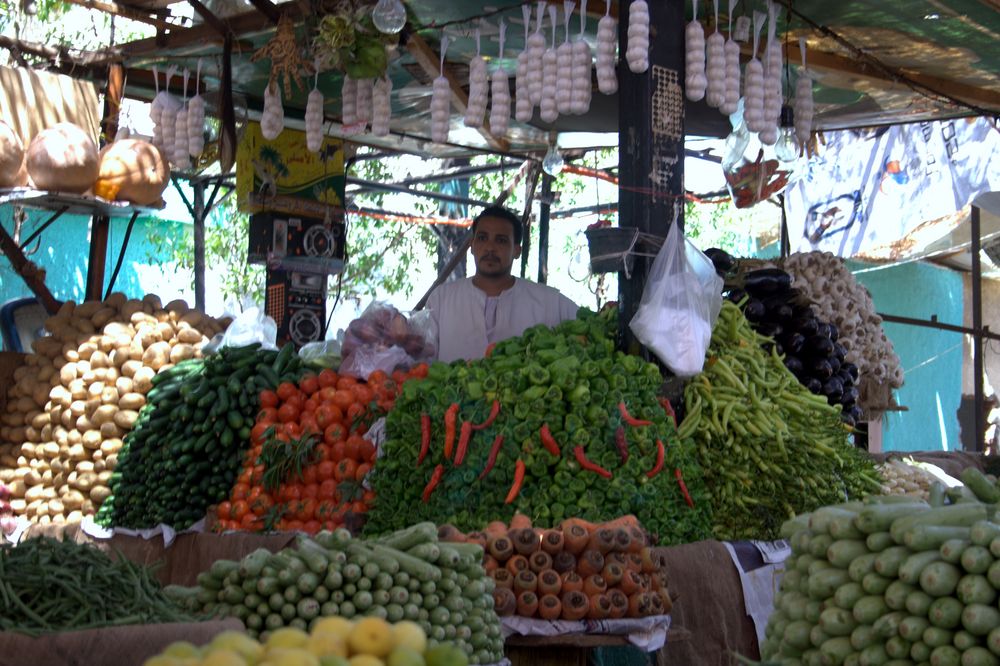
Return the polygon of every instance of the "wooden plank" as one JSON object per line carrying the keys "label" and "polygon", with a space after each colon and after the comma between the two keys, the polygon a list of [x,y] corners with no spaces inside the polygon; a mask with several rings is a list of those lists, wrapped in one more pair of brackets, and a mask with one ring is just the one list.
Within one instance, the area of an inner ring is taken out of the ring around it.
{"label": "wooden plank", "polygon": [[[203,47],[206,42],[215,43],[220,42],[220,37],[216,28],[206,23],[179,32],[175,31],[160,37],[152,37],[121,45],[121,50],[127,59],[161,54],[164,49],[179,50],[191,47]],[[271,21],[256,9],[227,19],[216,19],[236,38],[252,33],[266,30],[272,27]],[[285,3],[281,11],[296,20],[301,20],[304,15],[296,3]],[[234,41],[234,46],[249,50],[253,48],[251,44]]]}
{"label": "wooden plank", "polygon": [[281,16],[281,12],[274,3],[269,0],[250,0],[251,4],[273,24],[277,24]]}
{"label": "wooden plank", "polygon": [[45,272],[32,262],[27,259],[17,244],[4,228],[0,225],[0,249],[8,258],[15,272],[20,275],[26,285],[32,291],[49,314],[55,314],[61,305],[50,292],[44,280]]}
{"label": "wooden plank", "polygon": [[99,0],[66,0],[70,3],[109,14],[152,25],[161,30],[184,30],[179,26],[170,23],[162,18],[113,2],[103,2]]}
{"label": "wooden plank", "polygon": [[[419,34],[408,35],[407,48],[427,75],[433,79],[441,73],[440,57]],[[444,68],[444,76],[448,80],[452,95],[452,105],[457,108],[458,114],[464,116],[468,105],[468,94],[460,81],[446,62]],[[504,137],[497,137],[492,134],[487,120],[479,132],[491,147],[505,153],[509,148],[509,143]]]}

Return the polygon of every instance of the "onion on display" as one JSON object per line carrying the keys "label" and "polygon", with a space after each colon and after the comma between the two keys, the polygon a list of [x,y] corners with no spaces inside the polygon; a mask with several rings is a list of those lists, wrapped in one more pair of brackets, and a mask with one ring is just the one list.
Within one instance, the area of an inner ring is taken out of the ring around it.
{"label": "onion on display", "polygon": [[614,94],[617,90],[616,54],[617,46],[617,22],[610,14],[611,0],[606,0],[606,14],[599,20],[597,35],[596,71],[599,92],[607,95]]}
{"label": "onion on display", "polygon": [[346,126],[355,125],[358,121],[357,98],[357,81],[348,75],[345,75],[342,85],[341,95],[342,105],[342,124]]}
{"label": "onion on display", "polygon": [[763,12],[754,12],[754,31],[753,56],[746,66],[746,81],[744,97],[744,121],[748,130],[752,132],[760,132],[765,126],[765,118],[764,103],[765,91],[764,68],[762,63],[757,57],[759,43],[760,31],[766,16]]}
{"label": "onion on display", "polygon": [[630,70],[634,73],[641,74],[649,69],[649,58],[648,53],[649,49],[650,19],[648,6],[645,0],[634,0],[629,6],[628,41],[626,52],[626,57]]}
{"label": "onion on display", "polygon": [[266,86],[264,94],[264,102],[260,126],[262,137],[268,141],[276,139],[280,135],[284,128],[284,113],[281,98],[281,93],[276,83],[272,81]]}
{"label": "onion on display", "polygon": [[557,64],[558,68],[556,94],[557,109],[560,115],[567,115],[571,113],[574,81],[573,60],[574,51],[570,36],[570,21],[575,4],[574,0],[564,0],[564,41],[557,49]]}
{"label": "onion on display", "polygon": [[707,39],[707,61],[706,76],[707,80],[706,97],[707,104],[714,108],[720,108],[725,101],[726,85],[725,40],[718,28],[719,24],[718,0],[714,0],[715,30]]}
{"label": "onion on display", "polygon": [[500,26],[498,68],[493,72],[491,89],[490,132],[497,137],[504,136],[509,128],[511,113],[511,105],[509,83],[509,76],[503,65],[504,46],[506,33],[506,23],[501,20]]}
{"label": "onion on display", "polygon": [[187,112],[187,126],[188,148],[189,155],[197,162],[204,150],[204,140],[205,104],[200,94],[201,61],[199,60],[195,81],[195,96],[189,100]]}
{"label": "onion on display", "polygon": [[581,0],[580,17],[580,31],[577,39],[573,44],[573,75],[572,98],[570,112],[580,116],[589,112],[592,96],[592,53],[590,45],[586,40],[587,0]]}
{"label": "onion on display", "polygon": [[813,90],[811,77],[806,67],[806,43],[804,37],[799,41],[802,60],[802,66],[799,72],[793,105],[793,110],[795,134],[800,146],[805,146],[811,137],[814,112]]}
{"label": "onion on display", "polygon": [[469,67],[469,88],[468,103],[464,119],[464,124],[469,127],[476,128],[482,128],[488,103],[489,89],[489,76],[485,59],[481,55],[480,47],[481,39],[480,30],[476,29],[476,39],[477,55],[470,60]]}
{"label": "onion on display", "polygon": [[376,80],[373,91],[373,116],[371,126],[371,131],[374,136],[382,137],[388,135],[390,131],[392,80],[386,76]]}
{"label": "onion on display", "polygon": [[706,95],[707,82],[705,71],[705,43],[704,30],[697,17],[697,8],[698,0],[692,0],[693,12],[693,20],[687,24],[685,31],[685,49],[686,53],[685,76],[685,92],[688,99],[692,101],[699,101]]}
{"label": "onion on display", "polygon": [[740,49],[739,45],[732,37],[732,16],[735,8],[736,0],[729,0],[729,36],[724,45],[725,63],[725,91],[723,104],[719,108],[724,114],[731,115],[737,111],[740,97],[741,82]]}
{"label": "onion on display", "polygon": [[321,91],[315,86],[318,82],[318,68],[313,88],[308,95],[305,116],[306,138],[307,149],[311,152],[318,152],[322,146],[323,138],[324,106],[324,97]]}
{"label": "onion on display", "polygon": [[441,41],[440,70],[439,76],[434,80],[431,104],[431,133],[432,141],[436,143],[446,143],[449,137],[451,104],[451,90],[447,79],[444,75],[444,63],[449,39],[445,35]]}
{"label": "onion on display", "polygon": [[543,97],[544,84],[543,61],[546,51],[546,41],[543,28],[545,12],[548,3],[543,1],[537,4],[537,21],[535,30],[528,39],[526,50],[528,54],[528,70],[527,75],[529,99],[533,108],[540,105]]}
{"label": "onion on display", "polygon": [[[524,33],[525,47],[518,55],[515,76],[515,117],[519,122],[526,123],[532,119],[534,107],[530,98],[530,89],[529,74],[531,67],[529,63],[530,56],[528,45],[530,37],[531,5],[522,5],[522,12],[524,23]],[[471,97],[471,82],[470,84],[470,99]]]}
{"label": "onion on display", "polygon": [[551,123],[558,119],[559,115],[556,91],[558,83],[559,67],[559,61],[556,44],[556,28],[557,10],[554,5],[549,7],[549,12],[552,28],[551,46],[545,52],[542,60],[543,66],[543,79],[542,94],[540,102],[540,117],[544,122]]}

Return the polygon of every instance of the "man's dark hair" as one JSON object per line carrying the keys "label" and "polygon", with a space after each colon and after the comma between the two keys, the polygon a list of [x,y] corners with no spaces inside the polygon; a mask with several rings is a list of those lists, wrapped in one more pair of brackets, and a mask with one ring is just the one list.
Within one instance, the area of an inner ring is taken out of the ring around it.
{"label": "man's dark hair", "polygon": [[521,245],[523,231],[521,218],[512,211],[502,206],[488,206],[473,220],[472,229],[474,235],[480,220],[484,218],[498,218],[510,222],[513,228],[513,233],[515,245]]}

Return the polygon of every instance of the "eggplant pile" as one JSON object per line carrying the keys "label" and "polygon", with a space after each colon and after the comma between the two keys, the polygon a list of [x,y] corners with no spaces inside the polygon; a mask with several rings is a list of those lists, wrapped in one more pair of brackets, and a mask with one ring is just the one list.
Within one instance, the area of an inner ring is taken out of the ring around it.
{"label": "eggplant pile", "polygon": [[777,353],[784,356],[784,364],[812,393],[826,397],[830,405],[840,405],[844,422],[853,425],[861,419],[862,409],[857,405],[859,368],[846,360],[847,350],[838,341],[839,331],[835,325],[818,319],[807,298],[798,290],[792,287],[792,277],[781,269],[765,268],[744,273],[740,282],[742,287],[730,289],[726,298],[738,304],[742,303],[744,315],[758,333],[773,339]]}

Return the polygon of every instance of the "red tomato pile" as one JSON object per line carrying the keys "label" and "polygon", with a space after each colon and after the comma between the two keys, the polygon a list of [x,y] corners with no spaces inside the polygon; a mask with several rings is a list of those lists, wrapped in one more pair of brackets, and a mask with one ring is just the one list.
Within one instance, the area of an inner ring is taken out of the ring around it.
{"label": "red tomato pile", "polygon": [[[246,452],[245,463],[228,500],[218,504],[216,511],[216,531],[240,530],[251,531],[296,530],[315,533],[323,529],[332,530],[342,526],[357,527],[375,499],[375,493],[361,484],[375,462],[376,448],[363,437],[371,420],[391,410],[401,385],[406,381],[426,377],[428,365],[420,364],[407,373],[395,372],[391,376],[377,370],[364,382],[328,370],[304,376],[297,384],[283,383],[274,391],[262,391],[260,398],[261,409],[251,433],[251,448]],[[260,459],[268,435],[278,440],[298,445],[311,436],[314,443],[311,463],[302,468],[301,475],[293,474],[283,480],[276,490],[268,491],[264,484],[266,468]]]}

